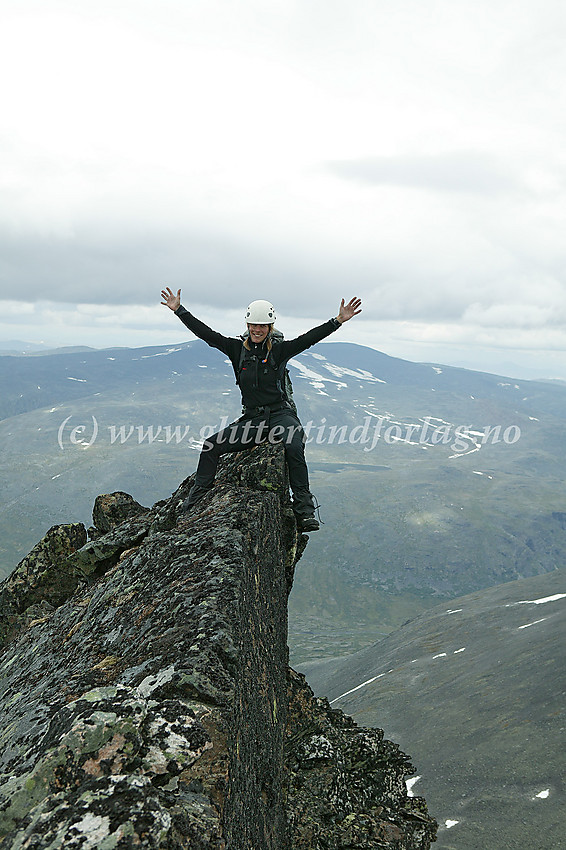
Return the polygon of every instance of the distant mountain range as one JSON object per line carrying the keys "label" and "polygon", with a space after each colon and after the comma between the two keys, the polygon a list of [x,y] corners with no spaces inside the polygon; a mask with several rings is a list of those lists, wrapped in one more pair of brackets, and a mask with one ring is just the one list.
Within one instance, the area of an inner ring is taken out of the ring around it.
{"label": "distant mountain range", "polygon": [[[546,573],[566,563],[566,518],[564,438],[566,387],[559,384],[518,380],[432,364],[414,364],[359,345],[324,342],[298,357],[289,365],[301,418],[309,433],[307,452],[313,489],[321,504],[322,530],[314,536],[298,569],[290,605],[291,649],[296,661],[343,654],[372,642],[438,601],[527,576]],[[202,437],[240,414],[239,397],[231,367],[221,354],[196,340],[169,346],[60,352],[39,357],[0,356],[0,438],[2,446],[2,486],[0,494],[0,571],[6,575],[53,523],[75,520],[89,523],[90,507],[97,493],[126,490],[147,506],[172,492],[183,477],[194,470]]]}
{"label": "distant mountain range", "polygon": [[0,341],[0,352],[4,354],[22,354],[45,351],[48,347],[41,343],[28,342],[20,340],[7,340],[3,341]]}
{"label": "distant mountain range", "polygon": [[27,342],[19,340],[9,340],[4,342],[0,341],[0,355],[30,356],[34,356],[57,353],[71,353],[95,350],[88,346],[69,346],[53,349],[42,343]]}
{"label": "distant mountain range", "polygon": [[360,724],[382,727],[411,755],[420,769],[413,793],[423,794],[439,823],[438,850],[517,850],[547,850],[563,847],[566,803],[564,786],[566,646],[566,567],[547,574],[509,583],[472,594],[428,610],[377,643],[350,656],[299,665],[317,695],[329,697],[332,706],[350,714]]}

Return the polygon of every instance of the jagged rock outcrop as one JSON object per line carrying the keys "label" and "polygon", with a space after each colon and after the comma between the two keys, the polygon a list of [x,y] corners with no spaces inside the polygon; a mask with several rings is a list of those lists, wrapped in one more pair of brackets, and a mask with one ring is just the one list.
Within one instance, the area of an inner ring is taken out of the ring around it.
{"label": "jagged rock outcrop", "polygon": [[208,848],[234,850],[287,850],[291,848],[385,848],[425,850],[434,839],[435,825],[420,798],[408,798],[403,777],[413,772],[407,758],[377,730],[362,729],[323,700],[316,700],[302,677],[287,668],[287,594],[307,537],[298,534],[289,502],[283,450],[267,446],[224,460],[215,487],[189,515],[176,515],[191,482],[188,478],[171,498],[146,509],[122,492],[97,498],[89,541],[83,526],[56,526],[17,568],[1,589],[0,722],[0,848]]}
{"label": "jagged rock outcrop", "polygon": [[73,570],[67,567],[68,557],[82,547],[87,542],[87,534],[82,522],[51,527],[43,538],[20,563],[14,571],[0,586],[0,646],[9,639],[25,624],[50,612],[72,594],[77,587],[78,581]]}

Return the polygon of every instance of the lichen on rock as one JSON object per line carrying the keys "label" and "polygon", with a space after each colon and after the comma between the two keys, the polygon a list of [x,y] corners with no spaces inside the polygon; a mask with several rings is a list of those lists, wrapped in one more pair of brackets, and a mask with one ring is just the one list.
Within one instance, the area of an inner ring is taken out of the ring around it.
{"label": "lichen on rock", "polygon": [[298,533],[290,502],[282,447],[263,446],[223,460],[214,489],[188,514],[178,514],[193,479],[187,478],[173,495],[147,510],[122,492],[99,497],[89,541],[83,526],[59,526],[19,565],[0,590],[0,621],[5,634],[0,656],[0,848],[198,848],[216,850],[356,847],[425,850],[434,836],[434,822],[424,813],[411,810],[402,777],[412,769],[407,758],[377,730],[364,730],[311,694],[302,677],[288,669],[287,598],[296,565],[308,538]]}
{"label": "lichen on rock", "polygon": [[304,677],[289,669],[288,691],[289,709],[286,739],[286,792],[293,847],[297,850],[337,850],[344,847],[361,848],[427,848],[434,839],[437,824],[428,816],[423,798],[408,798],[405,777],[415,772],[410,760],[395,743],[385,740],[383,730],[362,728],[339,710],[332,709],[325,699],[315,698]]}
{"label": "lichen on rock", "polygon": [[69,557],[85,544],[87,537],[83,523],[60,524],[51,527],[44,537],[18,565],[12,573],[0,586],[0,646],[9,639],[27,622],[42,616],[52,610],[74,592],[78,583],[73,569],[68,563]]}

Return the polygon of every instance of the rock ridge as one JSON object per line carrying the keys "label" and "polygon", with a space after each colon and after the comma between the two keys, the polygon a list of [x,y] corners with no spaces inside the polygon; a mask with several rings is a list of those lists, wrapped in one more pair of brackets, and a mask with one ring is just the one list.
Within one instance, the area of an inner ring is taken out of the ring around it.
{"label": "rock ridge", "polygon": [[377,729],[363,729],[313,695],[303,677],[288,668],[287,598],[307,537],[298,533],[289,499],[284,453],[280,447],[263,446],[223,459],[215,487],[190,514],[178,516],[178,508],[193,480],[189,476],[172,496],[147,509],[123,491],[97,497],[90,530],[78,523],[54,526],[0,587],[0,848],[209,848],[231,850],[287,850],[291,848],[389,848],[397,850],[426,850],[434,839],[436,826],[421,798],[408,798],[404,777],[414,772],[408,758]]}

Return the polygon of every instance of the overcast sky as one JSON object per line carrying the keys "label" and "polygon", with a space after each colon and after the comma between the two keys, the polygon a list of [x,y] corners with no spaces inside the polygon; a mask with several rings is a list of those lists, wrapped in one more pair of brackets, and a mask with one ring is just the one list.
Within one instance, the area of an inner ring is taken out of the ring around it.
{"label": "overcast sky", "polygon": [[158,303],[161,286],[181,287],[184,305],[225,334],[241,332],[245,306],[256,297],[273,300],[286,337],[336,314],[340,297],[361,296],[365,311],[339,331],[342,339],[371,345],[397,357],[459,365],[521,377],[566,377],[566,4],[559,0],[153,0],[0,0],[0,339],[96,346],[162,344],[190,337],[174,315]]}

